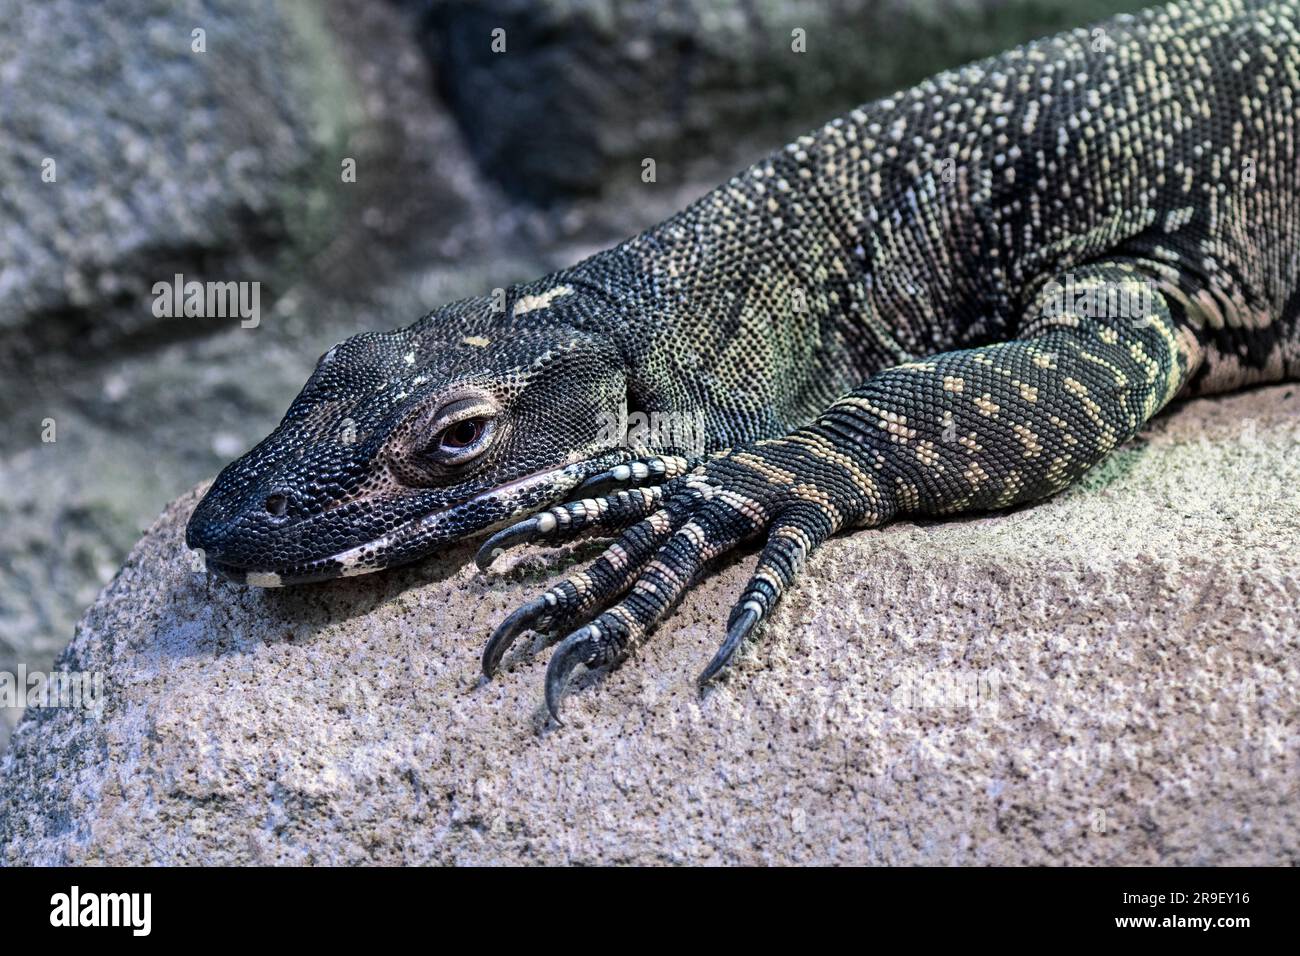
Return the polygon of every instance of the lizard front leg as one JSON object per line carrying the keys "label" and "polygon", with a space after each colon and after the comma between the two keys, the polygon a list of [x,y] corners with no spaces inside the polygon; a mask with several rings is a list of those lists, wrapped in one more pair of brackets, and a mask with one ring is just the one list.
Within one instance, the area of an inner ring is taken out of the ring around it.
{"label": "lizard front leg", "polygon": [[1087,266],[1047,288],[1069,290],[1068,301],[1030,307],[1019,338],[978,348],[948,352],[884,370],[833,404],[818,419],[786,436],[735,448],[664,484],[657,510],[614,542],[594,565],[548,593],[574,597],[556,618],[568,627],[592,616],[559,644],[548,669],[545,700],[554,715],[570,675],[579,666],[613,665],[624,659],[711,562],[749,538],[765,536],[757,567],[730,615],[726,638],[700,678],[708,681],[726,666],[746,637],[768,616],[809,555],[830,535],[843,528],[876,526],[900,514],[932,515],[1004,507],[1050,495],[1065,487],[1130,437],[1178,392],[1202,358],[1177,301],[1165,297],[1133,263],[1117,260]]}

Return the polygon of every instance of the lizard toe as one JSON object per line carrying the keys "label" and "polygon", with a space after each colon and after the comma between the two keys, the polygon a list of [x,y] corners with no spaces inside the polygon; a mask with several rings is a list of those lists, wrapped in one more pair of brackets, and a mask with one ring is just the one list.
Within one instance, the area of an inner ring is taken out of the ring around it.
{"label": "lizard toe", "polygon": [[631,488],[649,485],[655,485],[687,473],[703,459],[674,456],[651,456],[622,463],[589,477],[579,485],[577,490],[590,493],[598,489],[602,490],[616,487]]}
{"label": "lizard toe", "polygon": [[555,585],[511,614],[496,628],[485,648],[482,660],[483,674],[492,677],[506,652],[520,634],[527,630],[538,632],[565,629],[574,626],[584,617],[624,592],[634,579],[641,566],[674,531],[682,519],[664,510],[656,511],[626,530],[587,567]]}
{"label": "lizard toe", "polygon": [[554,716],[567,679],[578,664],[615,666],[630,656],[646,635],[695,582],[706,565],[757,531],[762,521],[716,485],[698,478],[678,488],[678,497],[671,497],[665,513],[674,513],[683,518],[651,558],[640,567],[622,599],[565,639],[557,650],[548,672],[546,693],[548,707]]}
{"label": "lizard toe", "polygon": [[487,571],[494,560],[508,548],[527,543],[559,544],[585,532],[597,530],[617,531],[654,512],[661,506],[664,491],[660,485],[644,488],[618,491],[604,497],[590,498],[565,503],[529,517],[497,532],[486,540],[475,555],[475,562],[481,571]]}
{"label": "lizard toe", "polygon": [[545,683],[545,702],[552,719],[558,724],[562,724],[559,715],[560,704],[566,687],[573,673],[580,665],[593,666],[601,661],[602,647],[597,635],[593,634],[592,627],[588,624],[566,637],[557,647],[548,665]]}
{"label": "lizard toe", "polygon": [[770,614],[809,556],[828,536],[832,527],[832,518],[815,505],[805,503],[790,507],[773,523],[752,575],[729,616],[727,633],[717,652],[698,678],[700,686],[708,683],[726,669],[743,643]]}

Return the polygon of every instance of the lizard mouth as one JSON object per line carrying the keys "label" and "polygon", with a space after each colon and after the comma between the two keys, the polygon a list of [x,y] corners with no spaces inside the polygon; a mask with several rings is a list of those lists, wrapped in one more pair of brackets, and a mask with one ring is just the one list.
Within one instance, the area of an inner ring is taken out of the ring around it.
{"label": "lizard mouth", "polygon": [[623,456],[612,453],[535,472],[484,492],[461,503],[412,517],[379,537],[329,555],[277,568],[246,568],[209,558],[205,563],[206,570],[237,583],[257,587],[275,587],[316,582],[369,573],[427,557],[441,544],[494,530],[557,503],[589,477],[618,462]]}

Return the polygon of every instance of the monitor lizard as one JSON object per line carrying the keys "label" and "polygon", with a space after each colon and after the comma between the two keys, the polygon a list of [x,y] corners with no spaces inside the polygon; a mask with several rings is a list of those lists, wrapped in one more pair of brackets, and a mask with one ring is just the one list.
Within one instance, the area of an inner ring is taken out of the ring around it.
{"label": "monitor lizard", "polygon": [[[901,518],[998,509],[1049,496],[1072,484],[1174,399],[1296,378],[1300,365],[1300,10],[1294,0],[1185,0],[1034,42],[860,107],[775,152],[647,232],[537,281],[442,306],[404,330],[359,334],[328,350],[274,433],[221,472],[191,516],[186,537],[215,573],[263,587],[368,572],[420,558],[472,535],[494,531],[477,556],[481,567],[516,542],[559,542],[586,531],[616,536],[599,558],[508,616],[488,642],[481,665],[490,677],[514,637],[528,629],[565,634],[551,657],[544,696],[553,715],[577,666],[613,665],[625,658],[717,557],[756,539],[757,566],[730,614],[721,646],[700,680],[719,674],[829,535]],[[631,441],[616,424],[633,416],[698,423],[698,429],[640,429]]]}

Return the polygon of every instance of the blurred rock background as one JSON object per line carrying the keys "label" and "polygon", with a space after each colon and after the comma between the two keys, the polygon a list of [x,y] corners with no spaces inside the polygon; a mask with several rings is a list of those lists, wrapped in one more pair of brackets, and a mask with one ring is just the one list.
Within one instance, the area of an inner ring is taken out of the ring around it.
{"label": "blurred rock background", "polygon": [[[0,0],[0,415],[0,671],[47,668],[140,533],[168,501],[252,445],[274,425],[326,347],[354,332],[405,325],[445,301],[543,274],[644,228],[786,140],[863,101],[937,71],[1064,28],[1144,5],[1140,0],[634,0],[410,0],[386,3],[363,0],[110,0],[104,2]],[[178,273],[187,280],[260,282],[260,323],[243,329],[238,318],[157,318],[151,288]],[[0,708],[0,750],[21,712]],[[656,160],[656,183],[640,181],[644,158]],[[792,51],[793,31],[802,31],[806,53]],[[356,182],[343,181],[346,160],[355,160]],[[504,30],[505,51],[492,52],[495,30]]]}

